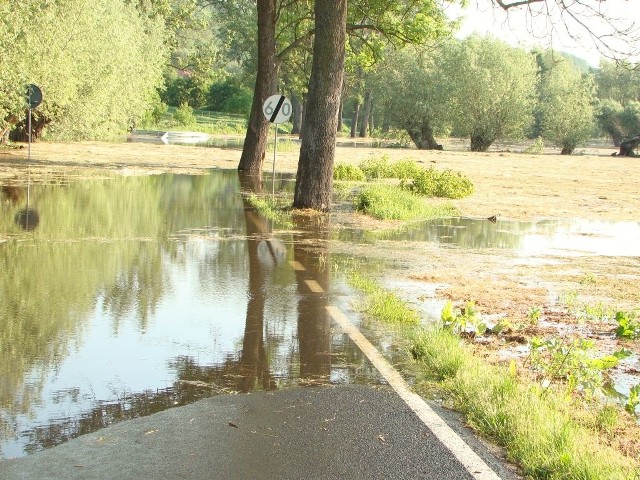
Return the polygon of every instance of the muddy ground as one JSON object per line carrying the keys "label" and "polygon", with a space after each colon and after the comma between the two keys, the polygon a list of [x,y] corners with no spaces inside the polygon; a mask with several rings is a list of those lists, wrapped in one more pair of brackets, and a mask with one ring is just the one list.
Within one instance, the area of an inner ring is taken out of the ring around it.
{"label": "muddy ground", "polygon": [[[620,341],[615,338],[613,322],[577,314],[587,306],[629,311],[640,306],[640,258],[624,256],[553,256],[529,258],[511,250],[446,248],[434,244],[381,241],[374,250],[368,245],[360,247],[349,245],[348,252],[392,262],[396,268],[388,273],[391,284],[412,281],[411,294],[416,302],[432,299],[450,299],[457,303],[473,300],[482,313],[504,315],[520,328],[512,334],[492,339],[480,351],[490,359],[499,360],[499,351],[525,344],[531,336],[578,335],[593,339],[601,352],[609,353],[624,346],[640,354],[639,341]],[[523,147],[498,146],[488,153],[470,153],[458,142],[445,143],[445,151],[418,151],[414,149],[372,148],[360,142],[356,146],[349,140],[340,138],[336,151],[336,162],[357,164],[369,158],[387,155],[391,160],[412,158],[428,167],[461,171],[473,181],[475,193],[467,198],[453,201],[464,216],[485,218],[495,215],[500,220],[579,219],[640,222],[640,158],[611,157],[615,148],[596,143],[572,156],[562,156],[550,150],[538,156],[522,153]],[[236,169],[241,150],[138,143],[83,143],[38,143],[31,146],[31,161],[27,161],[28,149],[0,149],[0,185],[20,181],[29,171],[32,179],[58,174],[82,177],[110,170],[125,174],[156,172],[199,173],[211,167]],[[276,171],[295,173],[299,150],[291,145],[278,151]],[[358,214],[334,216],[334,223],[344,222],[377,229],[393,226],[371,220]],[[621,374],[634,379],[640,369],[636,361],[619,368]],[[626,440],[621,448],[632,454],[638,454],[640,440]],[[271,171],[272,153],[267,153],[264,170]],[[532,310],[539,311],[540,321],[532,322]]]}

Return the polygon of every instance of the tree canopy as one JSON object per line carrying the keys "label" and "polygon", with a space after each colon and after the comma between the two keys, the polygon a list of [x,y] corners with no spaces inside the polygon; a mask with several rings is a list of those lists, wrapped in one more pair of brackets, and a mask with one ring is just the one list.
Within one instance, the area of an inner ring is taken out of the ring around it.
{"label": "tree canopy", "polygon": [[0,72],[0,120],[5,125],[22,119],[26,107],[24,97],[27,83],[37,84],[43,92],[44,101],[35,114],[51,122],[50,131],[60,138],[106,138],[122,132],[129,125],[144,115],[162,82],[162,70],[167,54],[165,46],[165,31],[161,23],[140,15],[135,7],[120,0],[28,0],[21,2],[0,2],[0,53],[3,67]]}

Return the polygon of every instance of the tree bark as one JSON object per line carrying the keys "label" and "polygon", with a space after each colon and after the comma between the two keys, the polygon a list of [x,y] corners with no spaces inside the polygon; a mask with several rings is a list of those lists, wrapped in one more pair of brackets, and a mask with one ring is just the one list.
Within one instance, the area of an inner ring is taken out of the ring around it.
{"label": "tree bark", "polygon": [[256,80],[251,111],[241,157],[237,170],[253,175],[261,175],[265,155],[269,129],[270,124],[264,116],[262,110],[263,103],[270,95],[275,94],[278,66],[276,60],[275,25],[276,0],[257,0],[258,28],[258,62]]}
{"label": "tree bark", "polygon": [[474,152],[486,152],[491,145],[492,145],[495,140],[494,138],[488,138],[484,136],[480,135],[475,135],[471,134],[471,145],[470,150]]}
{"label": "tree bark", "polygon": [[358,121],[359,117],[360,105],[358,101],[356,101],[356,102],[353,109],[351,126],[350,133],[350,138],[355,138],[356,136]]}
{"label": "tree bark", "polygon": [[308,104],[305,115],[293,206],[297,208],[308,208],[321,211],[328,211],[331,206],[333,171],[337,125],[344,71],[347,0],[315,0],[315,34],[313,50],[313,61],[308,96]]}
{"label": "tree bark", "polygon": [[406,130],[409,136],[419,150],[443,150],[442,144],[438,144],[434,137],[433,128],[429,125],[422,125],[420,129],[414,128],[407,128]]}
{"label": "tree bark", "polygon": [[292,94],[291,98],[293,114],[292,112],[292,125],[293,125],[291,133],[300,135],[302,127],[303,106],[298,96],[294,94]]}
{"label": "tree bark", "polygon": [[363,138],[367,137],[367,132],[369,125],[371,115],[372,101],[372,94],[370,90],[367,90],[365,93],[363,114],[361,120],[360,126],[359,137]]}

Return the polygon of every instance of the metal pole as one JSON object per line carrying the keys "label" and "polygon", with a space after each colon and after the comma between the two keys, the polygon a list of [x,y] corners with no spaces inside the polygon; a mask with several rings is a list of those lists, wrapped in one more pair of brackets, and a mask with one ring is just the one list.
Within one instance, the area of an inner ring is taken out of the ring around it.
{"label": "metal pole", "polygon": [[273,168],[272,173],[272,195],[274,198],[275,194],[275,166],[276,162],[277,142],[277,135],[278,127],[276,123],[275,127],[274,148]]}
{"label": "metal pole", "polygon": [[30,161],[31,143],[31,128],[32,110],[33,109],[29,108],[28,113],[28,161]]}

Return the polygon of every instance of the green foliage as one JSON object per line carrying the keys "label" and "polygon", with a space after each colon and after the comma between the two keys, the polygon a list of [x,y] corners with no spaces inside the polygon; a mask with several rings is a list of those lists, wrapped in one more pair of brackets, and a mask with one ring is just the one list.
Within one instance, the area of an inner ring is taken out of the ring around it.
{"label": "green foliage", "polygon": [[628,399],[625,405],[625,409],[630,413],[635,415],[635,411],[640,403],[640,384],[637,384],[631,388]]}
{"label": "green foliage", "polygon": [[544,151],[544,143],[542,137],[538,136],[539,137],[536,137],[532,145],[531,145],[524,150],[524,153],[529,154],[538,155],[543,153]]}
{"label": "green foliage", "polygon": [[470,195],[474,192],[474,187],[470,179],[459,172],[455,172],[449,169],[438,171],[435,168],[431,167],[427,169],[424,169],[409,182],[405,184],[406,188],[415,193],[423,196],[459,199]]}
{"label": "green foliage", "polygon": [[476,311],[476,307],[474,301],[468,301],[463,308],[454,308],[452,302],[448,300],[441,313],[441,319],[445,328],[450,330],[454,333],[459,334],[466,334],[470,333],[482,335],[487,331],[487,325],[482,319],[480,314]]}
{"label": "green foliage", "polygon": [[420,319],[416,312],[409,307],[406,301],[402,300],[393,292],[380,286],[378,283],[364,276],[356,271],[352,271],[349,276],[348,280],[351,285],[365,293],[365,305],[364,310],[369,315],[384,323],[398,325],[417,325]]}
{"label": "green foliage", "polygon": [[550,391],[540,396],[540,389],[518,378],[516,368],[506,368],[489,365],[473,354],[455,334],[447,329],[417,329],[412,338],[411,353],[424,380],[416,387],[427,394],[435,381],[451,407],[461,411],[470,425],[505,448],[508,456],[519,464],[525,476],[535,479],[572,478],[597,479],[627,479],[635,464],[614,450],[597,441],[593,431],[580,426],[566,414],[570,407],[565,399]]}
{"label": "green foliage", "polygon": [[185,103],[194,108],[199,108],[207,103],[207,95],[209,90],[210,80],[204,76],[188,75],[190,76],[177,76],[165,79],[166,88],[161,97],[164,102],[171,106],[177,107]]}
{"label": "green foliage", "polygon": [[589,399],[596,394],[601,393],[606,379],[603,372],[616,366],[620,360],[628,357],[632,353],[624,349],[602,357],[594,357],[592,353],[594,346],[593,341],[581,338],[571,340],[554,338],[545,340],[535,337],[530,340],[530,353],[529,360],[532,368],[538,372],[547,388],[555,381],[560,380],[565,382],[568,393],[581,392]]}
{"label": "green foliage", "polygon": [[455,215],[456,209],[448,205],[434,206],[428,205],[424,199],[397,186],[382,184],[372,184],[364,187],[356,197],[355,206],[357,210],[379,219],[408,221],[412,220],[436,218]]}
{"label": "green foliage", "polygon": [[207,101],[210,109],[214,111],[242,114],[247,114],[250,112],[252,100],[252,92],[247,88],[239,84],[236,80],[230,78],[220,82],[213,83],[209,89]]}
{"label": "green foliage", "polygon": [[541,311],[540,307],[536,306],[529,308],[528,315],[528,317],[531,324],[536,325],[538,324],[541,315]]}
{"label": "green foliage", "polygon": [[372,180],[388,178],[393,178],[393,170],[388,155],[384,155],[380,157],[376,157],[362,161],[359,166],[359,167],[365,175],[368,180]]}
{"label": "green foliage", "polygon": [[594,85],[593,78],[588,75],[584,75],[568,61],[561,60],[554,63],[552,67],[542,75],[539,111],[541,120],[543,137],[550,140],[557,146],[562,148],[562,153],[569,154],[573,152],[575,148],[589,138],[592,134],[594,126],[595,112],[593,103],[594,95]]}
{"label": "green foliage", "polygon": [[614,318],[618,326],[617,327],[615,332],[617,338],[636,339],[640,338],[640,321],[632,316],[632,314],[627,312],[617,311]]}
{"label": "green foliage", "polygon": [[471,36],[462,41],[448,43],[443,48],[442,69],[445,75],[441,81],[447,82],[452,90],[451,112],[455,134],[471,138],[471,151],[484,151],[498,138],[520,138],[532,123],[537,81],[537,68],[534,58],[523,50],[511,47],[492,37]]}
{"label": "green foliage", "polygon": [[180,124],[184,126],[190,126],[195,124],[196,120],[193,112],[193,108],[189,106],[187,102],[183,102],[175,111],[173,115],[174,119]]}
{"label": "green foliage", "polygon": [[51,121],[47,132],[61,139],[84,138],[109,138],[124,132],[131,124],[144,116],[148,107],[156,96],[156,89],[162,85],[162,69],[167,59],[164,25],[159,21],[144,17],[132,6],[122,0],[105,0],[98,2],[83,0],[50,1],[46,0],[30,0],[22,2],[0,2],[0,50],[3,56],[0,77],[0,121],[4,122],[12,113],[21,118],[24,110],[23,92],[27,83],[36,83],[41,87],[44,99],[36,112]]}
{"label": "green foliage", "polygon": [[252,205],[262,216],[274,222],[281,228],[293,228],[294,223],[293,222],[290,211],[287,207],[290,203],[290,198],[265,196],[259,197],[252,193],[247,199],[248,203]]}
{"label": "green foliage", "polygon": [[366,177],[362,169],[356,166],[348,164],[337,164],[334,169],[333,178],[338,181],[365,181]]}

